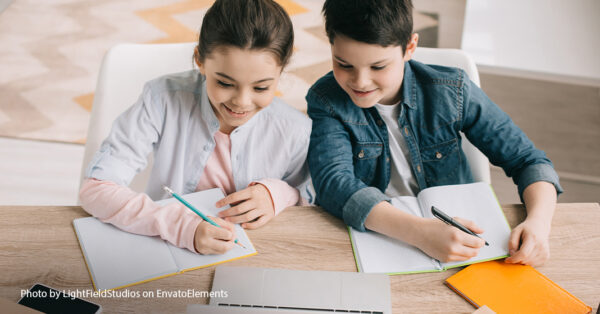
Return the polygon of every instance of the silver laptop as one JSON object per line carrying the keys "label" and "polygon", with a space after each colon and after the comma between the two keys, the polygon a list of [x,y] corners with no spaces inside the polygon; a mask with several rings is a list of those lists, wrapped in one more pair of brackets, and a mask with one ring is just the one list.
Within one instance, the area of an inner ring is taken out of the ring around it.
{"label": "silver laptop", "polygon": [[319,312],[308,310],[294,310],[273,308],[253,307],[232,307],[228,306],[208,305],[192,304],[188,305],[186,313],[189,314],[257,314],[318,314]]}
{"label": "silver laptop", "polygon": [[391,314],[391,298],[389,277],[384,274],[373,274],[342,272],[316,271],[305,271],[244,267],[217,266],[213,280],[212,291],[216,297],[211,297],[209,305],[230,309],[230,314],[237,310],[241,313],[272,313],[274,309],[292,313],[313,313],[338,311],[342,312]]}

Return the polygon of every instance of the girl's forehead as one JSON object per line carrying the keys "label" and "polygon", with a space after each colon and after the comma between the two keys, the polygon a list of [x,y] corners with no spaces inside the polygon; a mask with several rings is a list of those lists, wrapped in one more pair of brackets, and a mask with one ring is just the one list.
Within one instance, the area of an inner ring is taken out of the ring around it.
{"label": "girl's forehead", "polygon": [[207,59],[226,59],[224,60],[252,59],[256,61],[264,62],[270,64],[270,63],[279,64],[278,60],[275,54],[265,49],[250,49],[242,48],[231,46],[219,46],[214,49]]}
{"label": "girl's forehead", "polygon": [[234,80],[242,82],[253,82],[270,78],[277,79],[281,71],[281,67],[278,62],[274,54],[266,50],[258,50],[242,49],[234,47],[225,47],[214,50],[205,61],[205,66],[210,72],[223,73]]}

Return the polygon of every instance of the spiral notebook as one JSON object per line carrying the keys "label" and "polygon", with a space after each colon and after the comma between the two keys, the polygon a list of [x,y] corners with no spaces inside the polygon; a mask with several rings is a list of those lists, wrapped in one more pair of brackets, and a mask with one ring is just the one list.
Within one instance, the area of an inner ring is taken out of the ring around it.
{"label": "spiral notebook", "polygon": [[[258,254],[246,233],[239,225],[235,225],[238,240],[247,248],[236,246],[223,255],[202,255],[194,253],[186,249],[176,247],[158,237],[143,236],[123,231],[110,224],[104,223],[93,217],[74,219],[73,223],[95,290],[118,289],[182,273],[186,271],[202,268]],[[206,214],[215,217],[220,210],[213,205],[224,196],[220,189],[212,189],[184,195],[184,199]],[[156,202],[163,205],[177,200],[172,198]]]}

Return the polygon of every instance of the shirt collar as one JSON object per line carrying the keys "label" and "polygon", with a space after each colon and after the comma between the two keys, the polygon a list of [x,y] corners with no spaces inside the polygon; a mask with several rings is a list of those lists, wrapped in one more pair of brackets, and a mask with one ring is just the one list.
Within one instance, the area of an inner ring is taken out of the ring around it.
{"label": "shirt collar", "polygon": [[416,97],[417,96],[416,89],[416,79],[413,71],[411,67],[410,62],[405,62],[403,82],[401,87],[402,91],[402,103],[407,105],[411,109],[415,109],[417,104]]}
{"label": "shirt collar", "polygon": [[213,134],[220,129],[220,125],[219,121],[214,112],[207,95],[206,86],[206,79],[203,75],[202,78],[201,94],[200,101],[200,107],[202,115],[207,122],[207,123],[212,135]]}

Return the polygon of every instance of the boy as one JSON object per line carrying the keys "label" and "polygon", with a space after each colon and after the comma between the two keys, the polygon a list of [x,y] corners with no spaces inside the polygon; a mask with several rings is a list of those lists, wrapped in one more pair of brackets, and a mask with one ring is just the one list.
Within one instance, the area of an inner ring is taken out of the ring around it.
{"label": "boy", "polygon": [[[476,255],[485,242],[481,239],[444,224],[440,220],[417,217],[394,208],[388,201],[394,196],[413,195],[430,186],[470,183],[473,179],[461,145],[460,131],[496,165],[502,167],[518,186],[519,193],[527,208],[527,218],[511,232],[507,262],[535,265],[543,264],[549,257],[548,238],[557,195],[563,191],[551,162],[501,110],[460,69],[427,65],[411,60],[418,43],[418,34],[412,34],[412,5],[410,0],[326,0],[324,6],[325,26],[332,50],[333,71],[317,81],[307,93],[308,113],[313,122],[308,158],[310,170],[317,193],[317,203],[358,230],[369,229],[400,240],[417,247],[429,255],[444,262],[466,260]],[[460,222],[476,233],[484,232],[472,222],[458,218]]]}

